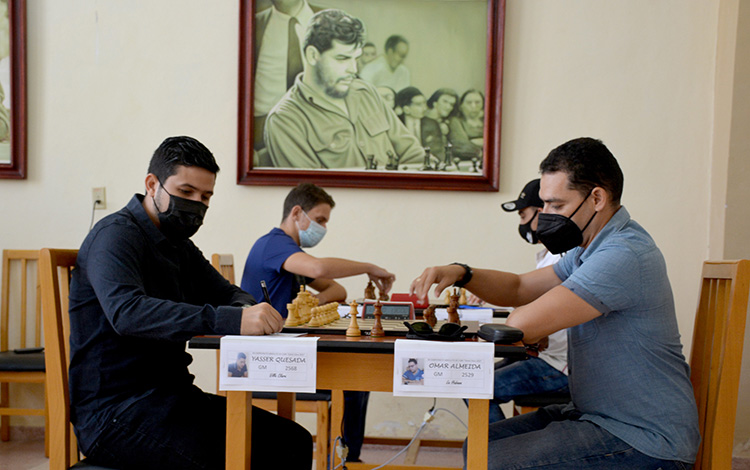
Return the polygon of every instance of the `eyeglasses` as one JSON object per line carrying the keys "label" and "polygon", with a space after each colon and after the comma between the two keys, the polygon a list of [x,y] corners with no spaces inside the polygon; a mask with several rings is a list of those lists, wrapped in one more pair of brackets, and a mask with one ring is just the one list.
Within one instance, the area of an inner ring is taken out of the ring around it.
{"label": "eyeglasses", "polygon": [[462,326],[455,323],[444,323],[436,333],[427,322],[412,322],[414,323],[403,322],[409,331],[406,336],[408,339],[420,339],[444,341],[461,341],[465,339],[463,333],[469,326]]}

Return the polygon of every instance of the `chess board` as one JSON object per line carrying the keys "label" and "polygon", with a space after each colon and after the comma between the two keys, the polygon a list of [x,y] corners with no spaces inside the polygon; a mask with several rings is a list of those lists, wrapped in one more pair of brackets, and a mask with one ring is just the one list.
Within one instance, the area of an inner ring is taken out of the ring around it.
{"label": "chess board", "polygon": [[[344,335],[351,322],[351,318],[345,317],[325,325],[313,327],[304,326],[290,327],[284,327],[282,332],[287,333],[329,334]],[[406,336],[408,331],[407,327],[403,324],[403,320],[397,320],[381,319],[382,326],[387,336]],[[375,319],[366,319],[358,318],[357,322],[363,336],[368,336],[375,322]],[[468,337],[476,334],[479,327],[478,322],[474,321],[466,321],[461,324],[469,326],[465,333]],[[434,328],[437,332],[445,321],[438,321]]]}

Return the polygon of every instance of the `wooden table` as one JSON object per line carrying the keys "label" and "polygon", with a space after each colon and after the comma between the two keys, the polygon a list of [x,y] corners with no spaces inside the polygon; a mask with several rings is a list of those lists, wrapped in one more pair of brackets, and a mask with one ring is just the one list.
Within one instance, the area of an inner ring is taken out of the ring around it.
{"label": "wooden table", "polygon": [[[343,391],[370,391],[393,392],[393,356],[396,337],[372,338],[368,336],[349,338],[339,335],[314,335],[319,337],[317,348],[317,389],[331,389],[331,423],[340,423],[343,417],[344,402]],[[226,470],[249,469],[251,448],[251,418],[252,392],[240,391],[227,391],[227,404]],[[469,399],[467,470],[487,469],[489,401],[480,399]],[[278,415],[294,420],[295,406],[294,393],[278,393]],[[190,348],[219,349],[220,337],[212,335],[192,338],[189,344]],[[526,353],[522,346],[495,345],[495,357],[525,357]],[[437,467],[403,466],[388,465],[392,469],[426,470]],[[378,465],[347,463],[347,467],[354,469],[369,469]],[[331,442],[340,434],[340,425],[331,425]],[[336,456],[331,469],[340,461]]]}

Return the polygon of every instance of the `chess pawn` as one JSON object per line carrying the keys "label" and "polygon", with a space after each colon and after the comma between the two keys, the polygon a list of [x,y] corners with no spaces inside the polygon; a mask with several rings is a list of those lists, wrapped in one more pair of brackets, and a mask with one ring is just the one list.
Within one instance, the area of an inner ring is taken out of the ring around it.
{"label": "chess pawn", "polygon": [[364,298],[367,299],[376,299],[375,288],[375,287],[372,281],[368,281],[368,283],[365,289],[364,294]]}
{"label": "chess pawn", "polygon": [[313,307],[311,310],[311,318],[308,324],[308,326],[312,327],[316,327],[321,325],[320,320],[320,308],[318,307]]}
{"label": "chess pawn", "polygon": [[447,289],[445,295],[444,303],[445,305],[449,305],[451,300],[451,293],[450,289]]}
{"label": "chess pawn", "polygon": [[339,303],[335,302],[333,302],[332,304],[331,302],[329,317],[328,323],[332,323],[336,321],[340,318],[340,316],[338,312]]}
{"label": "chess pawn", "polygon": [[435,314],[435,310],[436,306],[431,304],[425,309],[423,313],[423,317],[424,321],[434,328],[437,322]]}
{"label": "chess pawn", "polygon": [[386,293],[382,291],[379,291],[379,293],[378,300],[383,301],[388,301],[389,299],[389,295]]}
{"label": "chess pawn", "polygon": [[357,337],[361,336],[361,331],[358,325],[357,318],[357,304],[354,300],[350,305],[351,308],[349,313],[351,320],[348,328],[346,331],[346,337]]}
{"label": "chess pawn", "polygon": [[372,337],[384,337],[385,333],[381,323],[382,311],[381,304],[379,300],[374,304],[374,310],[373,315],[375,319],[375,322],[371,330],[370,335]]}
{"label": "chess pawn", "polygon": [[460,291],[460,296],[458,302],[459,305],[466,305],[467,303],[467,299],[466,290],[465,288],[461,288]]}
{"label": "chess pawn", "polygon": [[298,326],[301,324],[301,320],[300,320],[298,312],[297,307],[294,303],[287,304],[288,315],[285,322],[285,326],[289,327]]}

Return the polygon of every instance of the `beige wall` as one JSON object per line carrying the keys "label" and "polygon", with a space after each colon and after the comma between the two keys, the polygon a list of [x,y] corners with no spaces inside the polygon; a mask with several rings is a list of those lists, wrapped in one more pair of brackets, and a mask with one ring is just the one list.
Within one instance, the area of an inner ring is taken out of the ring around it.
{"label": "beige wall", "polygon": [[[337,203],[325,242],[309,252],[317,256],[339,256],[375,262],[397,273],[396,291],[405,291],[424,266],[455,261],[516,271],[532,269],[534,249],[518,240],[515,217],[499,210],[500,203],[514,198],[524,183],[535,176],[539,162],[551,148],[571,138],[587,135],[603,139],[619,160],[626,176],[624,202],[634,218],[647,228],[664,251],[675,295],[680,328],[688,352],[701,262],[708,257],[713,243],[723,243],[723,232],[709,236],[709,223],[724,204],[714,205],[716,185],[726,185],[726,177],[716,173],[716,159],[727,158],[714,143],[716,96],[718,3],[714,2],[653,1],[607,2],[578,0],[570,2],[510,0],[507,5],[500,189],[498,193],[330,189]],[[240,271],[251,243],[279,222],[285,187],[236,186],[237,42],[237,1],[177,0],[119,2],[112,0],[65,2],[39,0],[28,3],[28,89],[29,179],[0,182],[1,213],[0,248],[78,247],[88,229],[91,212],[91,187],[107,186],[107,211],[97,211],[97,219],[125,205],[134,192],[141,191],[149,155],[165,136],[180,134],[196,136],[214,152],[222,168],[206,223],[194,240],[208,254],[219,251],[233,253]],[[206,388],[212,387],[213,364],[210,355],[199,355],[195,369]],[[361,276],[343,281],[352,296],[360,296],[366,280]],[[367,430],[390,429],[373,411]],[[408,422],[395,426],[406,434]]]}

